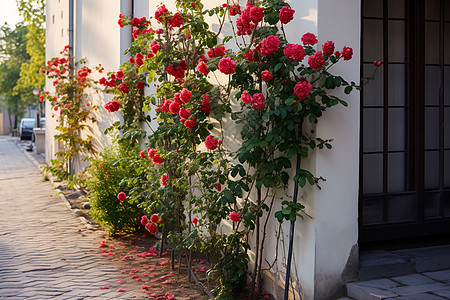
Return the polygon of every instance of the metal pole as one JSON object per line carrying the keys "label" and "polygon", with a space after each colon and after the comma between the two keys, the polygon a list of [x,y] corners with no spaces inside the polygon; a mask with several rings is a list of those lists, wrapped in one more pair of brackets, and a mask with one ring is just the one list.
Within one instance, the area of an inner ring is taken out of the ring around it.
{"label": "metal pole", "polygon": [[[289,292],[290,274],[291,270],[291,266],[293,247],[293,243],[295,227],[295,220],[291,222],[290,226],[289,239],[289,245],[288,250],[287,265],[286,269],[285,286],[284,300],[288,300]],[[297,182],[294,182],[295,184],[294,188],[293,201],[296,205],[297,202],[299,186]],[[299,172],[301,164],[301,155],[297,153],[296,174]]]}

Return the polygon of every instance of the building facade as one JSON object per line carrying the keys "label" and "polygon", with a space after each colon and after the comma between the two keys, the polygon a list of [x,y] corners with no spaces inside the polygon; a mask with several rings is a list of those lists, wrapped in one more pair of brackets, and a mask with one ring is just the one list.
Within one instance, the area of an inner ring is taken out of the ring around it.
{"label": "building facade", "polygon": [[[325,112],[320,123],[314,129],[318,136],[334,139],[332,151],[315,151],[304,162],[304,167],[327,179],[321,190],[306,187],[300,196],[309,216],[296,222],[292,279],[294,290],[306,300],[336,299],[344,294],[344,283],[357,279],[360,244],[389,241],[394,239],[417,238],[438,234],[448,234],[450,229],[450,92],[445,87],[450,75],[450,4],[443,0],[340,0],[287,1],[295,11],[294,20],[284,27],[290,43],[299,43],[302,33],[311,32],[318,36],[320,45],[329,40],[333,41],[338,49],[344,46],[352,47],[354,52],[353,60],[334,66],[333,72],[358,83],[361,77],[370,76],[374,69],[373,60],[384,62],[375,80],[366,85],[361,93],[336,94],[349,103],[349,107],[336,107]],[[117,22],[119,14],[140,17],[154,15],[156,3],[146,0],[56,0],[47,2],[47,59],[56,56],[69,42],[69,34],[73,33],[73,52],[77,59],[86,57],[90,66],[100,64],[108,71],[116,71],[127,58],[123,53],[131,45],[131,29],[118,27]],[[265,273],[264,288],[280,300],[283,294],[286,253],[281,253],[273,267]],[[108,139],[102,132],[117,119],[102,109],[109,96],[93,94],[93,103],[98,105],[97,122],[93,127],[98,148],[109,145]],[[60,146],[54,141],[56,118],[47,107],[46,153],[49,161]],[[273,230],[268,236],[280,235],[288,241],[289,224],[284,222],[279,233],[275,223],[269,225]],[[268,238],[265,255],[270,258],[275,252],[276,240]],[[208,8],[220,5],[223,1],[203,1]],[[175,9],[174,1],[163,1],[170,11]],[[73,15],[73,32],[69,25]],[[51,91],[51,82],[47,82],[47,89]]]}

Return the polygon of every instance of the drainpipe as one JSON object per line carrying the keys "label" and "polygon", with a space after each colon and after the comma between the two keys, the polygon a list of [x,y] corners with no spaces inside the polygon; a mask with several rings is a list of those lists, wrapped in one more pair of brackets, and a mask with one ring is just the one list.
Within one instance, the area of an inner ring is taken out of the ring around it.
{"label": "drainpipe", "polygon": [[[129,54],[125,55],[124,53],[126,49],[127,49],[131,46],[132,42],[132,26],[126,26],[125,28],[121,28],[120,33],[120,53],[121,55],[120,60],[120,64],[124,63],[129,58]],[[120,12],[124,15],[132,18],[134,15],[134,0],[121,0],[120,3]]]}
{"label": "drainpipe", "polygon": [[[288,300],[289,298],[289,292],[291,265],[292,258],[293,252],[293,243],[295,227],[295,220],[291,222],[290,227],[288,253],[286,271],[284,300]],[[293,201],[295,205],[297,202],[299,186],[298,182],[294,182],[295,186],[294,187]],[[297,175],[300,170],[301,164],[301,155],[297,153],[296,172]],[[302,130],[302,126],[300,126],[299,131],[301,134]]]}
{"label": "drainpipe", "polygon": [[[73,79],[74,75],[74,63],[75,65],[74,56],[74,0],[69,0],[69,26],[68,30],[69,40],[69,56],[71,68],[70,69],[70,75]],[[69,170],[69,174],[74,174],[74,163],[73,158],[69,160],[69,164],[68,168]],[[73,97],[73,93],[69,93],[68,97]]]}

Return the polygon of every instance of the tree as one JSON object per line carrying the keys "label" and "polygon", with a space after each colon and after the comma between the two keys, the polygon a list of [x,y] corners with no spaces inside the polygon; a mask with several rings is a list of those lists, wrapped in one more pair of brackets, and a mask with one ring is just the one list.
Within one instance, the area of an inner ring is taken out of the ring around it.
{"label": "tree", "polygon": [[12,128],[17,128],[18,120],[25,112],[26,107],[31,106],[34,99],[29,97],[28,93],[18,93],[15,89],[20,78],[20,74],[22,65],[31,59],[26,50],[25,41],[25,37],[29,31],[24,25],[20,23],[16,25],[15,29],[12,29],[6,24],[0,27],[0,53],[1,57],[0,62],[0,89],[1,101],[6,104],[6,108],[9,114],[14,116],[14,120],[10,120],[10,124]]}
{"label": "tree", "polygon": [[18,0],[16,1],[19,12],[24,19],[25,24],[28,29],[28,32],[25,37],[26,41],[25,45],[27,54],[29,55],[29,59],[21,65],[20,77],[14,91],[24,94],[28,101],[36,101],[36,97],[32,93],[33,89],[38,88],[43,88],[45,81],[45,74],[40,71],[45,63],[45,0]]}

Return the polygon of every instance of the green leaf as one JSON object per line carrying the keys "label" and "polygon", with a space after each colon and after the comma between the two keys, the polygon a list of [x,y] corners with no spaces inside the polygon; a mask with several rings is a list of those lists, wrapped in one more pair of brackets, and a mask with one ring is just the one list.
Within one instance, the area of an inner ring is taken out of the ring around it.
{"label": "green leaf", "polygon": [[274,68],[274,72],[276,72],[282,68],[284,64],[280,62],[280,63],[277,64]]}
{"label": "green leaf", "polygon": [[282,212],[280,211],[279,211],[275,213],[275,218],[281,223],[283,221],[284,217]]}
{"label": "green leaf", "polygon": [[299,186],[303,188],[306,184],[306,178],[303,176],[299,178],[298,182]]}
{"label": "green leaf", "polygon": [[293,104],[294,98],[289,98],[285,100],[285,103],[287,106],[291,106]]}
{"label": "green leaf", "polygon": [[351,90],[352,92],[353,87],[351,86],[347,86],[344,90],[345,94],[350,94]]}

